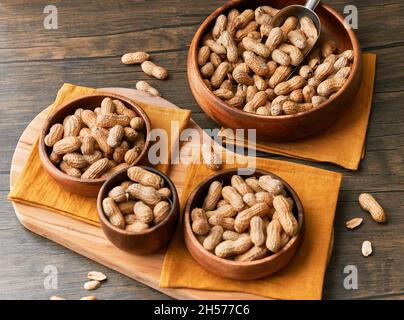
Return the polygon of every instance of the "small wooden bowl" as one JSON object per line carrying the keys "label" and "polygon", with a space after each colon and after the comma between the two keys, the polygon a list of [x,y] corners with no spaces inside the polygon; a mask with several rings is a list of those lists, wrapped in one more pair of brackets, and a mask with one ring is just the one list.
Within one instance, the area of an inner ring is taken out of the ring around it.
{"label": "small wooden bowl", "polygon": [[166,245],[175,233],[179,212],[179,201],[176,189],[172,181],[163,173],[153,168],[142,166],[141,167],[160,176],[164,179],[164,185],[170,189],[172,194],[169,200],[172,206],[169,214],[162,222],[141,233],[132,233],[116,227],[111,224],[105,215],[102,206],[103,199],[107,197],[110,190],[114,187],[129,179],[127,173],[127,168],[120,171],[109,178],[102,187],[98,195],[97,202],[98,215],[101,226],[104,233],[111,243],[122,250],[130,253],[142,255],[151,253]]}
{"label": "small wooden bowl", "polygon": [[116,94],[108,93],[99,93],[82,96],[65,104],[60,108],[48,117],[42,129],[38,146],[39,148],[39,153],[43,168],[55,179],[55,181],[68,191],[89,197],[96,197],[101,187],[106,180],[107,179],[92,179],[85,180],[69,176],[63,172],[50,161],[49,156],[52,148],[46,147],[44,140],[51,126],[56,123],[63,123],[63,121],[66,116],[74,114],[75,110],[80,108],[93,110],[101,105],[101,101],[106,97],[120,100],[129,108],[133,110],[144,120],[146,133],[145,136],[145,146],[138,158],[133,165],[137,164],[146,155],[150,141],[150,137],[149,136],[151,128],[149,119],[145,112],[137,104],[125,97]]}
{"label": "small wooden bowl", "polygon": [[[209,177],[196,187],[189,197],[185,207],[183,232],[186,246],[194,259],[204,268],[220,277],[238,280],[251,280],[265,277],[280,270],[288,264],[295,254],[301,242],[303,235],[303,206],[298,196],[288,183],[279,177],[267,171],[256,169],[254,174],[237,172],[237,169],[231,169],[222,171]],[[283,249],[277,253],[259,260],[248,262],[239,262],[220,258],[205,249],[195,236],[191,227],[191,212],[194,207],[202,207],[204,198],[211,183],[216,180],[223,181],[224,185],[230,185],[230,179],[235,173],[245,178],[253,176],[259,177],[263,175],[269,175],[283,182],[288,195],[295,201],[293,212],[299,223],[299,233],[288,241]]]}
{"label": "small wooden bowl", "polygon": [[235,0],[227,3],[215,11],[205,20],[197,31],[190,46],[187,65],[188,81],[195,100],[208,116],[226,128],[239,129],[257,129],[257,139],[263,141],[291,141],[307,137],[323,130],[335,122],[339,117],[343,116],[347,109],[352,106],[352,100],[356,95],[361,84],[362,66],[361,48],[353,30],[346,27],[344,23],[344,18],[333,9],[326,5],[320,3],[316,10],[322,24],[322,32],[321,39],[333,39],[338,43],[340,52],[352,48],[354,52],[354,61],[350,76],[342,88],[335,97],[325,102],[312,110],[294,115],[272,116],[265,116],[248,113],[228,105],[222,100],[214,95],[206,86],[200,73],[197,61],[198,48],[202,38],[213,26],[216,18],[222,13],[226,13],[234,8],[241,10],[249,8],[255,8],[262,5],[270,5],[276,8],[281,8],[294,4],[304,4],[304,0]]}

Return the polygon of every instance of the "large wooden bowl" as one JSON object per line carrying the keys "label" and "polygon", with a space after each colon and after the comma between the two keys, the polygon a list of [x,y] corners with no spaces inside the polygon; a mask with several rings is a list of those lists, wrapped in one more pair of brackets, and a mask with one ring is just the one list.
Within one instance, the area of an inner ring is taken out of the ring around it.
{"label": "large wooden bowl", "polygon": [[303,0],[235,0],[227,3],[215,11],[205,20],[197,31],[192,41],[189,51],[187,68],[189,85],[196,101],[209,117],[225,127],[235,129],[257,129],[257,139],[264,141],[291,141],[307,137],[321,131],[335,122],[339,117],[343,116],[345,112],[351,105],[353,99],[356,95],[360,86],[362,70],[362,61],[359,43],[352,29],[347,28],[344,23],[344,18],[333,9],[321,3],[316,10],[322,24],[322,32],[321,39],[334,39],[338,44],[340,52],[352,48],[354,52],[354,62],[350,76],[341,90],[337,93],[335,97],[325,102],[312,110],[294,115],[272,116],[265,116],[248,113],[228,105],[212,93],[206,86],[200,73],[197,61],[198,48],[205,33],[211,30],[215,20],[220,14],[225,13],[234,8],[241,10],[248,8],[255,8],[261,5],[269,5],[279,8],[294,4],[305,4]]}
{"label": "large wooden bowl", "polygon": [[146,133],[145,136],[145,146],[138,158],[133,165],[139,163],[147,153],[148,148],[150,141],[150,136],[149,138],[151,128],[149,119],[143,109],[126,97],[111,93],[99,93],[82,96],[65,104],[47,118],[41,132],[38,146],[39,148],[39,153],[43,168],[54,178],[57,183],[67,190],[71,192],[90,197],[96,197],[101,187],[106,180],[105,178],[101,179],[92,179],[85,180],[69,176],[63,172],[50,161],[49,156],[52,148],[46,147],[44,140],[51,126],[56,123],[63,123],[63,121],[66,116],[74,114],[75,110],[80,108],[93,110],[101,105],[101,101],[106,97],[120,100],[129,108],[133,110],[144,120]]}
{"label": "large wooden bowl", "polygon": [[102,206],[102,200],[108,196],[108,192],[114,187],[129,179],[127,173],[127,168],[120,171],[109,178],[102,187],[97,198],[97,206],[99,219],[103,232],[112,244],[124,251],[135,254],[142,255],[151,253],[166,245],[175,232],[179,214],[179,202],[176,189],[172,181],[162,172],[150,167],[141,167],[162,177],[164,181],[164,186],[171,190],[171,196],[168,200],[171,204],[171,209],[169,214],[163,221],[149,229],[141,233],[132,233],[113,226],[109,221],[105,215]]}
{"label": "large wooden bowl", "polygon": [[[209,271],[221,277],[238,280],[250,280],[264,277],[276,272],[285,267],[291,260],[295,254],[301,242],[303,235],[303,207],[299,198],[293,189],[281,178],[267,171],[256,169],[254,174],[237,172],[237,169],[231,169],[222,171],[209,177],[196,187],[189,197],[184,210],[184,217],[183,228],[185,244],[193,258],[203,267]],[[259,177],[263,175],[269,175],[283,182],[288,195],[293,199],[295,204],[293,212],[299,224],[299,233],[295,236],[277,253],[256,261],[248,262],[238,262],[220,258],[205,249],[195,236],[191,227],[191,212],[194,207],[202,207],[203,201],[210,185],[214,180],[223,181],[223,185],[229,185],[231,177],[236,173],[244,178],[253,176]]]}

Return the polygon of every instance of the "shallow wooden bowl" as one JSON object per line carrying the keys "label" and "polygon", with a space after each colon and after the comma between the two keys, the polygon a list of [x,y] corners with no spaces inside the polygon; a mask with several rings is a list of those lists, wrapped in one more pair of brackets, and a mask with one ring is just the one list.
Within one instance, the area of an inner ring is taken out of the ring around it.
{"label": "shallow wooden bowl", "polygon": [[102,187],[98,195],[97,202],[98,215],[101,226],[104,233],[111,243],[122,250],[130,253],[142,255],[151,253],[166,245],[175,232],[179,214],[179,202],[177,192],[173,183],[165,174],[160,171],[150,167],[140,166],[143,168],[160,176],[164,179],[164,186],[171,190],[171,196],[168,201],[171,202],[171,210],[167,217],[159,224],[141,233],[131,233],[116,227],[111,224],[105,215],[102,206],[103,199],[107,197],[110,190],[114,187],[119,185],[126,180],[130,180],[127,175],[127,168],[120,171],[109,178]]}
{"label": "shallow wooden bowl", "polygon": [[146,133],[145,136],[145,146],[134,165],[143,159],[147,152],[150,141],[149,135],[151,128],[149,119],[145,112],[137,104],[125,97],[116,94],[108,93],[98,93],[80,97],[65,104],[47,118],[41,132],[39,143],[39,153],[43,168],[54,178],[56,182],[68,191],[89,197],[96,197],[101,187],[106,180],[107,179],[92,179],[85,180],[69,176],[63,172],[50,161],[49,156],[52,148],[47,147],[44,142],[45,137],[52,125],[56,123],[63,123],[63,121],[66,116],[74,114],[75,110],[80,108],[93,110],[101,105],[101,101],[106,97],[108,97],[121,100],[127,107],[133,110],[144,120]]}
{"label": "shallow wooden bowl", "polygon": [[[301,242],[303,235],[303,206],[298,196],[286,181],[271,173],[263,170],[256,169],[254,174],[237,172],[237,169],[229,169],[215,174],[209,177],[196,187],[189,197],[184,210],[184,223],[183,228],[185,244],[193,258],[203,267],[209,271],[221,277],[238,280],[250,280],[264,277],[276,272],[285,267],[291,260],[295,254]],[[259,260],[248,262],[238,262],[220,258],[205,249],[195,236],[191,227],[191,212],[194,207],[202,207],[204,198],[211,183],[216,180],[221,181],[226,185],[230,185],[230,179],[235,173],[245,178],[252,176],[259,177],[263,175],[269,175],[283,182],[288,195],[295,201],[293,212],[299,223],[299,232],[295,237],[291,238],[284,248],[277,253]]]}
{"label": "shallow wooden bowl", "polygon": [[212,27],[216,18],[221,14],[225,13],[234,8],[241,10],[248,8],[255,8],[261,5],[270,5],[279,9],[292,4],[304,4],[304,0],[235,0],[227,3],[215,11],[205,20],[197,31],[190,46],[187,65],[188,79],[191,90],[196,101],[209,117],[225,127],[235,129],[257,129],[257,140],[266,141],[290,141],[304,138],[319,132],[334,123],[339,117],[343,116],[346,110],[352,106],[352,100],[356,95],[360,86],[362,71],[362,59],[359,43],[352,29],[348,29],[344,24],[344,18],[333,9],[321,3],[316,10],[322,24],[322,30],[321,39],[334,39],[338,44],[340,52],[349,49],[354,49],[354,61],[351,74],[343,87],[334,98],[327,101],[312,110],[294,115],[272,116],[264,116],[248,113],[228,105],[209,90],[205,84],[199,70],[197,59],[198,48],[202,38]]}

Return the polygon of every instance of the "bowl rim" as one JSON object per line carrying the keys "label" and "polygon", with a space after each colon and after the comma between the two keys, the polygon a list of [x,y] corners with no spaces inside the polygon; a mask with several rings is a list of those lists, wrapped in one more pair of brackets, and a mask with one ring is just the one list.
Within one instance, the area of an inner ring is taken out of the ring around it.
{"label": "bowl rim", "polygon": [[[142,151],[136,160],[131,166],[133,166],[140,162],[140,161],[148,150],[150,143],[150,139],[151,125],[150,120],[144,110],[134,101],[122,95],[101,91],[80,96],[65,103],[47,117],[42,127],[38,145],[40,155],[42,160],[53,174],[61,177],[66,180],[78,183],[97,184],[105,182],[108,178],[84,179],[72,177],[66,174],[53,164],[50,160],[44,140],[47,133],[52,125],[56,123],[53,119],[60,113],[71,105],[85,99],[88,99],[94,97],[109,97],[118,100],[122,100],[144,120],[146,130],[145,141],[145,145]],[[82,108],[86,110],[84,105],[75,109]],[[87,109],[91,111],[91,108]]]}
{"label": "bowl rim", "polygon": [[[353,68],[349,76],[340,90],[331,98],[317,106],[307,111],[296,113],[298,114],[274,116],[270,115],[269,116],[246,112],[241,109],[229,106],[226,102],[217,97],[206,85],[201,75],[197,61],[198,49],[200,41],[205,34],[207,28],[220,14],[237,6],[247,2],[247,0],[233,0],[226,3],[213,11],[202,23],[194,35],[189,51],[189,55],[191,64],[188,64],[188,68],[197,69],[196,76],[204,91],[203,94],[208,95],[219,107],[238,114],[239,116],[250,117],[254,119],[289,120],[287,119],[299,118],[323,108],[327,107],[330,103],[338,99],[346,90],[354,80],[355,76],[360,70],[361,48],[360,50],[359,42],[352,28],[348,28],[345,23],[344,19],[336,10],[321,2],[319,4],[323,9],[333,15],[340,23],[346,31],[350,39],[354,56]],[[188,81],[190,81],[190,72],[188,72]]]}
{"label": "bowl rim", "polygon": [[232,267],[239,266],[254,266],[272,262],[287,253],[291,247],[303,237],[304,217],[304,209],[301,201],[295,190],[283,179],[277,175],[269,171],[256,168],[253,174],[256,173],[259,175],[269,175],[281,181],[295,202],[298,217],[299,233],[290,239],[286,245],[278,252],[264,258],[252,261],[241,262],[218,257],[204,248],[202,244],[197,239],[191,228],[191,219],[190,217],[193,203],[197,194],[201,191],[203,187],[224,175],[232,173],[237,174],[238,168],[232,168],[221,171],[206,178],[196,186],[189,196],[185,205],[183,221],[184,225],[184,232],[197,250],[203,254],[206,259],[214,260],[215,262],[225,264]]}
{"label": "bowl rim", "polygon": [[[167,175],[161,171],[152,167],[139,165],[139,167],[159,175],[163,178],[168,185],[167,187],[171,190],[171,194],[172,200],[171,208],[169,214],[158,224],[144,231],[135,233],[124,230],[126,229],[121,229],[111,224],[107,218],[102,207],[102,202],[106,195],[111,190],[108,184],[114,179],[121,175],[125,174],[126,178],[119,182],[121,183],[126,180],[131,181],[127,175],[127,170],[132,167],[125,168],[115,173],[106,180],[102,186],[98,194],[97,199],[97,210],[99,218],[103,225],[107,226],[107,227],[115,232],[125,236],[141,236],[150,234],[156,231],[164,226],[169,221],[171,216],[175,214],[177,210],[176,207],[179,200],[177,191],[175,186],[171,179]],[[117,178],[120,180],[121,177]],[[118,184],[114,186],[118,186]]]}

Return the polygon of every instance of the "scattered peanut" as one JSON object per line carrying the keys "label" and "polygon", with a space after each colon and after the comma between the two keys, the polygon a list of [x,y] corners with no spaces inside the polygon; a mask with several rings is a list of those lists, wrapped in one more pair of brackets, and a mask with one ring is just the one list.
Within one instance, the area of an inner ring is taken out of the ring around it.
{"label": "scattered peanut", "polygon": [[370,213],[374,221],[378,222],[379,223],[383,223],[387,221],[386,215],[383,209],[373,196],[367,193],[364,193],[359,196],[359,202],[362,208]]}
{"label": "scattered peanut", "polygon": [[347,228],[352,230],[353,229],[354,229],[358,227],[362,224],[363,220],[363,218],[354,218],[346,222],[346,226]]}

